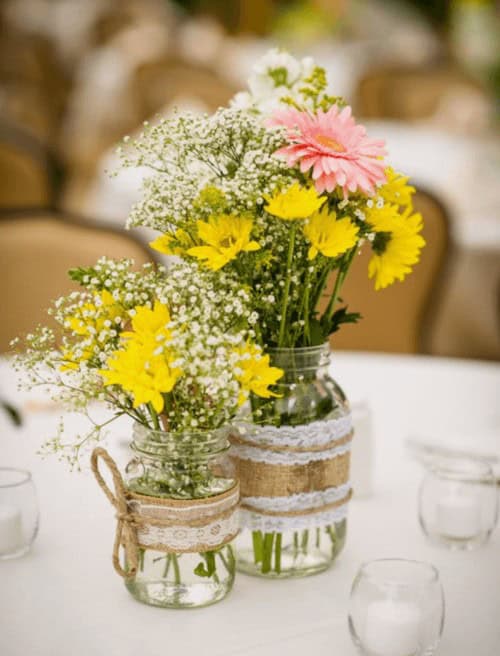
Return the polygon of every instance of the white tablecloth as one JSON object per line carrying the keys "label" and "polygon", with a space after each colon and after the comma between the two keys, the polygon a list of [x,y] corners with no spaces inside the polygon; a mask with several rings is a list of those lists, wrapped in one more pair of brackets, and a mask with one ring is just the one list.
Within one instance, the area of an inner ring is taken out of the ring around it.
{"label": "white tablecloth", "polygon": [[[239,575],[232,594],[224,602],[205,609],[187,612],[158,609],[142,605],[129,596],[110,562],[114,525],[112,509],[89,473],[70,473],[54,459],[41,460],[34,452],[58,419],[56,412],[28,412],[22,430],[12,428],[5,417],[0,417],[0,464],[31,469],[38,489],[41,512],[40,532],[31,552],[22,559],[0,562],[0,655],[7,656],[154,656],[166,654],[217,656],[305,656],[352,656],[356,653],[347,629],[348,598],[353,577],[362,561],[383,557],[414,558],[433,562],[440,571],[446,595],[446,624],[439,656],[494,656],[500,652],[500,531],[496,531],[487,547],[471,553],[451,552],[428,544],[417,525],[416,494],[423,470],[408,457],[403,444],[406,436],[444,436],[451,441],[469,439],[472,448],[500,431],[500,365],[424,358],[339,354],[334,357],[333,371],[352,400],[368,400],[373,410],[376,445],[375,494],[369,499],[352,500],[346,548],[332,570],[303,580],[267,581]],[[0,365],[0,395],[24,403],[26,397],[18,396],[8,365]],[[122,425],[108,448],[122,462],[127,456],[120,442],[127,432]],[[75,417],[69,424],[76,429],[80,420]]]}

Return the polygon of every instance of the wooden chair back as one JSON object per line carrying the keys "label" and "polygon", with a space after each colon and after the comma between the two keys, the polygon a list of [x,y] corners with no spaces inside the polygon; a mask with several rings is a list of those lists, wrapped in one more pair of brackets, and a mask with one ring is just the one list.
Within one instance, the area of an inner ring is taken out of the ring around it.
{"label": "wooden chair back", "polygon": [[475,96],[479,95],[483,96],[484,92],[477,82],[459,70],[444,66],[436,66],[431,69],[402,66],[379,68],[369,72],[359,83],[353,104],[357,114],[366,119],[385,119],[418,120],[430,118],[436,113],[445,94],[453,89],[468,90]]}
{"label": "wooden chair back", "polygon": [[0,214],[0,293],[3,309],[0,325],[0,352],[8,351],[10,340],[33,330],[39,323],[50,324],[46,309],[54,299],[73,290],[78,289],[78,285],[70,280],[67,274],[68,270],[75,267],[92,265],[103,255],[114,258],[134,258],[136,267],[152,260],[152,255],[146,247],[129,233],[106,227],[101,227],[80,219],[44,210],[28,210]]}
{"label": "wooden chair back", "polygon": [[[449,230],[447,213],[437,199],[425,192],[420,191],[415,194],[414,204],[415,210],[421,212],[424,220],[423,235],[427,243],[421,254],[421,259],[412,272],[402,283],[398,281],[386,289],[375,291],[373,280],[368,280],[368,263],[371,253],[366,246],[355,260],[341,292],[341,297],[351,311],[359,311],[363,317],[357,324],[348,324],[341,327],[340,331],[331,336],[332,349],[409,353],[428,352],[429,334],[432,329],[434,313],[433,309],[439,301],[441,284],[449,249]],[[333,288],[333,278],[328,287]]]}
{"label": "wooden chair back", "polygon": [[31,207],[51,207],[55,202],[59,184],[60,172],[56,163],[49,150],[33,137],[25,133],[12,123],[0,122],[0,210]]}

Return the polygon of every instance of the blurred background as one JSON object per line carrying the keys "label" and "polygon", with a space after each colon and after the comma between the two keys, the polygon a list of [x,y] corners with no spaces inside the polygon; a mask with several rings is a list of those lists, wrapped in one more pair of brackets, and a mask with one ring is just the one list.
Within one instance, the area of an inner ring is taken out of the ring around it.
{"label": "blurred background", "polygon": [[64,271],[72,265],[90,263],[102,254],[133,256],[140,262],[154,256],[143,247],[148,235],[124,233],[125,218],[138,193],[143,172],[127,170],[112,178],[108,173],[117,167],[116,144],[125,135],[140,130],[141,123],[176,107],[205,113],[227,102],[244,84],[256,59],[272,46],[282,46],[298,56],[311,55],[328,71],[333,94],[344,96],[372,136],[385,137],[394,167],[408,173],[419,192],[416,204],[423,214],[428,247],[408,282],[375,295],[361,259],[344,294],[352,309],[361,309],[366,321],[342,331],[333,347],[500,360],[500,250],[499,119],[500,111],[499,4],[488,0],[91,0],[0,0],[0,291],[3,307],[0,329],[0,352],[7,350],[9,340],[41,320],[48,301],[69,289]]}

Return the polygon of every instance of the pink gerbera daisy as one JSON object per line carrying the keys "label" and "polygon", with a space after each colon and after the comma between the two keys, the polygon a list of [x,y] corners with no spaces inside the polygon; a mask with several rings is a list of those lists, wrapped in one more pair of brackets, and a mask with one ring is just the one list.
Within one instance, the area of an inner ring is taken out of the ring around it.
{"label": "pink gerbera daisy", "polygon": [[344,197],[358,189],[368,194],[372,194],[376,184],[385,182],[383,157],[386,153],[384,140],[368,139],[364,126],[356,124],[351,115],[351,108],[347,106],[340,111],[335,104],[326,112],[319,110],[315,115],[295,109],[277,110],[268,122],[269,126],[286,126],[289,145],[280,148],[276,153],[284,155],[289,166],[293,166],[300,161],[300,171],[305,172],[312,168],[312,176],[318,194],[324,191],[330,192],[339,185],[343,190]]}

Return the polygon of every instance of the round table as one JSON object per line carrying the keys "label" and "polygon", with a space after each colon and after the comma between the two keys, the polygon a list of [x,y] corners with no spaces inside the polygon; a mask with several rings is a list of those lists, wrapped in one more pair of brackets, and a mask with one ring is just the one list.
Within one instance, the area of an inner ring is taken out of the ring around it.
{"label": "round table", "polygon": [[[438,654],[442,656],[493,656],[500,651],[500,625],[497,612],[500,605],[500,531],[495,531],[488,545],[475,552],[451,552],[428,543],[417,524],[416,494],[423,472],[404,447],[406,437],[448,436],[450,442],[468,435],[471,449],[480,448],[482,439],[496,433],[500,452],[500,365],[436,358],[340,353],[333,356],[332,372],[352,400],[368,400],[374,416],[375,474],[373,495],[365,499],[352,499],[346,548],[330,571],[307,579],[270,581],[238,575],[233,592],[226,600],[209,608],[184,612],[147,607],[133,600],[111,566],[111,551],[115,527],[112,509],[88,470],[73,474],[55,458],[41,459],[35,452],[57,423],[58,408],[34,404],[35,392],[18,394],[9,362],[0,362],[0,395],[25,408],[23,428],[15,429],[3,414],[0,418],[0,465],[31,469],[38,490],[41,516],[40,531],[30,553],[21,559],[0,562],[0,655],[5,656],[153,656],[164,654],[219,656],[305,656],[350,656],[356,654],[346,626],[351,583],[361,562],[386,556],[430,561],[439,569],[446,596],[446,626]],[[125,444],[129,427],[121,424],[115,428],[107,444],[110,451],[122,464],[127,458]],[[68,436],[83,425],[80,416],[66,415]]]}

